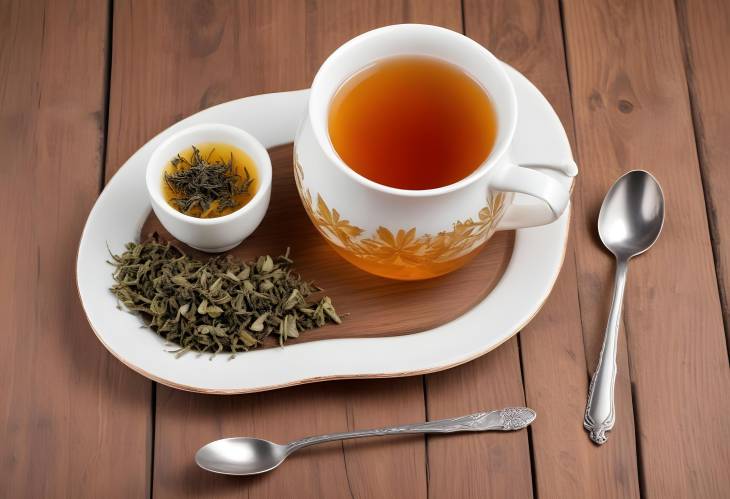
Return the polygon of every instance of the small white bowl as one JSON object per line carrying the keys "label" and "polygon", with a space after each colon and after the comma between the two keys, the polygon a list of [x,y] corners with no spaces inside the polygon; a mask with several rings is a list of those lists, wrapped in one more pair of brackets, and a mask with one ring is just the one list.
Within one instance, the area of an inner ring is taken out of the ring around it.
{"label": "small white bowl", "polygon": [[[196,249],[214,253],[226,251],[238,245],[256,229],[262,220],[268,208],[271,193],[272,171],[270,157],[261,143],[250,134],[238,128],[222,124],[205,124],[187,128],[172,135],[156,148],[148,161],[146,173],[146,184],[153,210],[164,227],[178,240]],[[162,187],[163,171],[173,157],[190,146],[211,142],[225,143],[235,146],[247,153],[255,163],[258,186],[253,198],[243,207],[227,215],[215,218],[203,219],[183,214],[171,207],[164,198]]]}

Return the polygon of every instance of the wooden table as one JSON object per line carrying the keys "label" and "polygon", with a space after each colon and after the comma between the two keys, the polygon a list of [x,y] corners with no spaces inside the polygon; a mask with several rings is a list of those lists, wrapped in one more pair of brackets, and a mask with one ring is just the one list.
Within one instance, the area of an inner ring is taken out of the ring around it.
{"label": "wooden table", "polygon": [[[730,283],[730,1],[513,0],[189,1],[1,0],[0,5],[0,145],[4,154],[0,192],[3,220],[0,291],[0,315],[3,319],[0,370],[0,495],[7,497],[185,497],[356,498],[559,497],[730,497],[730,377],[727,336]],[[171,123],[208,106],[248,95],[307,87],[325,56],[346,40],[373,27],[402,22],[436,23],[467,34],[527,75],[551,101],[568,131],[581,172],[575,192],[572,237],[560,278],[544,309],[517,337],[480,359],[442,373],[401,379],[323,383],[247,396],[216,397],[184,393],[155,384],[129,370],[107,352],[90,331],[76,295],[74,271],[77,244],[86,216],[104,184],[137,148]],[[668,203],[666,228],[654,249],[631,265],[620,344],[616,428],[603,448],[592,446],[582,426],[587,384],[599,351],[611,292],[613,262],[597,241],[594,226],[602,195],[622,172],[636,168],[650,169],[663,185]],[[528,432],[352,441],[306,450],[272,474],[251,479],[223,478],[197,470],[191,458],[199,445],[223,435],[255,435],[282,441],[305,435],[459,415],[480,409],[525,404],[540,414]]]}

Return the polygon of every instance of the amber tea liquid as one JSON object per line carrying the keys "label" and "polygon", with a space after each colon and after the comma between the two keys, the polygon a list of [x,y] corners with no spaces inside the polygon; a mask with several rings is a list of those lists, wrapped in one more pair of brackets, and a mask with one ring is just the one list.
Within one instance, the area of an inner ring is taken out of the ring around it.
{"label": "amber tea liquid", "polygon": [[328,131],[334,148],[342,160],[355,172],[382,185],[409,190],[433,189],[455,183],[470,175],[486,160],[495,142],[497,122],[494,110],[486,91],[468,74],[456,66],[434,58],[417,56],[404,56],[386,59],[360,71],[346,81],[337,91],[330,105]]}

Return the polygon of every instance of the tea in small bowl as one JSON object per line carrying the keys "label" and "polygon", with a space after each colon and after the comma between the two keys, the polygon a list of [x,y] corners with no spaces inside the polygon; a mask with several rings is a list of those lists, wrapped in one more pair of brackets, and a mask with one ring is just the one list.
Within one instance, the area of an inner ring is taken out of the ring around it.
{"label": "tea in small bowl", "polygon": [[147,188],[155,215],[170,234],[180,241],[196,249],[213,253],[226,251],[238,245],[256,229],[266,213],[270,199],[272,176],[270,157],[261,143],[251,135],[236,127],[220,124],[204,124],[187,128],[172,135],[158,146],[148,161],[146,177]]}
{"label": "tea in small bowl", "polygon": [[258,186],[256,165],[251,157],[241,149],[228,143],[210,142],[191,146],[172,157],[164,172],[162,182],[163,195],[170,206],[183,214],[199,218],[214,218],[228,215],[243,207],[255,196]]}

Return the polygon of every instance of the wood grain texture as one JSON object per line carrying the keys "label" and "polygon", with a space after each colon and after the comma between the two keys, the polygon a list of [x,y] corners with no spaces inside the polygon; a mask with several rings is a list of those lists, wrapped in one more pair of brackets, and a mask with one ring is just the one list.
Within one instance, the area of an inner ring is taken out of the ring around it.
{"label": "wood grain texture", "polygon": [[274,498],[295,497],[329,498],[362,497],[424,497],[426,488],[423,442],[421,437],[389,438],[326,444],[302,451],[291,457],[280,469],[264,475],[248,478],[219,476],[203,471],[194,464],[193,457],[199,447],[215,439],[234,436],[251,435],[282,443],[310,435],[423,420],[423,398],[412,382],[419,378],[403,378],[385,382],[334,382],[243,396],[214,397],[180,392],[159,386],[155,458],[154,495],[158,497],[270,497]]}
{"label": "wood grain texture", "polygon": [[[460,27],[458,2],[380,2],[222,1],[200,2],[115,2],[114,37],[109,140],[109,165],[118,165],[154,134],[184,116],[219,102],[259,93],[308,87],[315,70],[331,51],[350,37],[375,26],[410,20]],[[158,386],[157,393],[153,493],[156,498],[213,496],[218,497],[423,497],[426,493],[426,458],[423,438],[408,438],[395,441],[350,442],[312,450],[287,462],[284,469],[250,480],[235,480],[194,470],[192,458],[197,447],[211,439],[235,435],[251,435],[281,441],[312,434],[423,420],[425,416],[421,377],[398,380],[336,382],[298,387],[269,393],[222,398],[185,393]]]}
{"label": "wood grain texture", "polygon": [[[72,288],[76,245],[103,173],[109,3],[84,0],[1,0],[0,13],[0,148],[23,151],[22,160],[4,164],[0,193],[0,211],[6,215],[1,256],[0,312],[6,319],[0,356],[1,497],[529,497],[637,497],[712,497],[730,497],[729,369],[721,311],[727,323],[730,258],[727,241],[730,105],[725,88],[730,78],[730,6],[721,0],[564,1],[563,9],[572,99],[567,98],[558,0],[464,0],[465,31],[529,77],[549,98],[572,136],[571,102],[574,111],[579,178],[574,197],[573,238],[561,276],[545,308],[516,340],[465,366],[426,379],[427,408],[421,378],[324,383],[247,396],[211,397],[156,387],[156,405],[150,407],[152,385],[114,360],[93,337]],[[214,104],[247,95],[306,87],[324,58],[338,45],[366,29],[402,21],[435,23],[462,30],[461,1],[212,0],[187,2],[115,0],[106,179],[148,138],[183,117]],[[604,448],[591,447],[581,425],[587,379],[599,350],[611,292],[612,262],[595,237],[595,218],[605,190],[620,174],[634,167],[655,172],[667,195],[667,226],[655,248],[632,263],[620,347],[617,425]],[[191,456],[201,444],[221,436],[252,435],[283,441],[311,434],[432,419],[498,406],[527,403],[540,413],[529,433],[428,438],[412,437],[348,442],[307,449],[272,474],[247,480],[215,476],[196,469]]]}
{"label": "wood grain texture", "polygon": [[147,494],[150,415],[150,384],[118,363],[96,339],[85,320],[75,289],[75,263],[77,247],[83,224],[97,194],[102,170],[106,86],[105,75],[108,35],[106,3],[60,0],[1,2],[0,15],[0,146],[12,159],[3,163],[0,187],[0,208],[4,216],[0,264],[3,274],[0,287],[0,313],[4,318],[0,366],[3,388],[0,392],[0,427],[3,435],[0,453],[0,495],[7,497],[140,497]]}
{"label": "wood grain texture", "polygon": [[[595,366],[605,325],[607,310],[606,306],[581,310],[576,287],[578,277],[575,264],[574,237],[571,237],[561,274],[551,295],[539,314],[520,334],[520,349],[527,405],[540,414],[531,427],[532,455],[536,493],[542,497],[639,497],[639,490],[630,384],[625,341],[622,337],[620,348],[620,368],[616,389],[617,417],[621,424],[612,432],[610,445],[599,448],[592,444],[582,426],[589,375]],[[465,6],[466,33],[523,73],[542,91],[559,115],[573,144],[573,122],[558,1],[551,0],[511,0],[494,2],[466,1]],[[573,147],[580,170],[573,196],[572,232],[586,230],[576,224],[582,218],[595,219],[592,206],[586,206],[582,198],[585,165]],[[605,286],[600,302],[607,305],[610,299],[610,286]],[[584,348],[584,334],[591,348]]]}
{"label": "wood grain texture", "polygon": [[628,345],[630,374],[633,387],[642,494],[651,497],[727,497],[730,486],[730,427],[725,423],[730,412],[730,382],[724,332],[693,132],[675,8],[671,1],[608,2],[596,1],[566,2],[563,7],[576,134],[583,175],[581,198],[584,205],[575,234],[581,310],[596,310],[606,306],[603,288],[609,287],[612,264],[589,229],[593,224],[589,207],[598,205],[609,186],[621,173],[634,168],[645,168],[654,173],[663,187],[667,201],[665,229],[656,245],[645,255],[631,262],[624,306],[624,323]]}
{"label": "wood grain texture", "polygon": [[[278,255],[291,246],[291,256],[295,262],[295,269],[324,289],[325,294],[332,297],[339,313],[348,315],[341,325],[330,325],[309,331],[292,341],[297,343],[324,339],[395,336],[415,333],[438,326],[457,318],[481,301],[497,284],[510,260],[514,239],[514,232],[498,232],[466,268],[438,278],[420,281],[403,282],[377,277],[358,269],[336,254],[310,221],[302,205],[292,173],[292,146],[288,145],[271,150],[273,177],[270,207],[259,228],[241,245],[225,253],[247,262],[265,254]],[[143,238],[155,232],[185,249],[186,253],[205,259],[212,255],[192,249],[176,240],[165,229],[152,212],[140,231]],[[278,340],[272,337],[262,346],[279,348]]]}
{"label": "wood grain texture", "polygon": [[711,232],[719,290],[725,323],[726,341],[730,342],[730,233],[730,182],[730,96],[727,89],[730,78],[730,61],[726,53],[730,45],[730,2],[723,0],[690,1],[680,0],[676,2],[680,31],[684,41],[687,72],[691,101],[707,211]]}
{"label": "wood grain texture", "polygon": [[[491,432],[428,437],[429,498],[475,498],[530,497],[533,491],[530,464],[530,455],[527,432],[522,431],[509,433]],[[517,338],[512,338],[495,350],[467,364],[439,373],[426,376],[427,404],[428,419],[432,420],[505,407],[525,405],[520,368]]]}
{"label": "wood grain texture", "polygon": [[[533,494],[530,451],[526,431],[510,434],[455,435],[444,438],[428,436],[429,498],[453,497],[527,497]],[[427,412],[430,420],[513,405],[525,405],[517,338],[512,338],[489,355],[448,371],[426,376]],[[486,2],[481,6],[464,1],[464,17],[466,34],[484,43],[479,37],[489,30],[483,26],[484,19],[478,9],[487,11],[500,6],[494,2]],[[494,50],[493,44],[485,43],[487,48]],[[508,56],[504,61],[512,63]]]}

